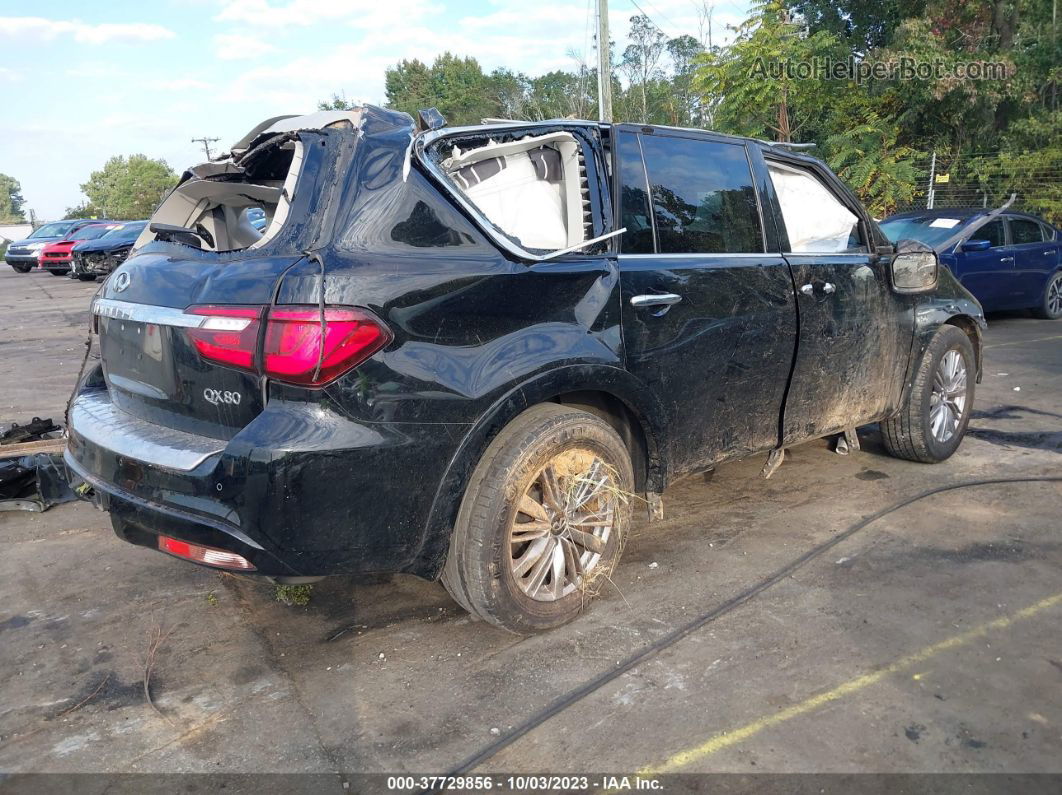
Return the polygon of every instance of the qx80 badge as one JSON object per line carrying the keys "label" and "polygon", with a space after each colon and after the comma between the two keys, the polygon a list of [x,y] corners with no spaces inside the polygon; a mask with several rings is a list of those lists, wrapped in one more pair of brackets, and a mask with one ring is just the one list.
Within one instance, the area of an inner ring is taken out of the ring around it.
{"label": "qx80 badge", "polygon": [[239,405],[242,398],[241,393],[232,391],[207,388],[203,392],[204,399],[214,405],[228,404],[231,405]]}

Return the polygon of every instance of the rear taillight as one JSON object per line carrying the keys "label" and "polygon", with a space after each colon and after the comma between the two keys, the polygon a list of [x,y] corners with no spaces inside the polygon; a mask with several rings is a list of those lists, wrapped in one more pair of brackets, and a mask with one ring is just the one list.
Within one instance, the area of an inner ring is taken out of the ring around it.
{"label": "rear taillight", "polygon": [[[348,307],[326,307],[322,313],[320,307],[302,306],[246,307],[202,306],[189,308],[187,313],[205,316],[209,319],[200,327],[187,329],[190,338],[202,358],[216,363],[261,374],[285,382],[314,387],[325,385],[362,362],[390,341],[391,335],[384,325],[368,312]],[[257,359],[259,336],[263,334],[261,358]]]}
{"label": "rear taillight", "polygon": [[210,361],[246,370],[253,370],[262,313],[262,307],[238,307],[203,306],[190,308],[187,313],[206,316],[207,319],[201,327],[188,329],[188,334],[201,357]]}
{"label": "rear taillight", "polygon": [[218,568],[242,571],[253,571],[256,567],[249,561],[239,554],[211,547],[199,545],[160,535],[158,539],[158,548],[162,551],[180,558]]}

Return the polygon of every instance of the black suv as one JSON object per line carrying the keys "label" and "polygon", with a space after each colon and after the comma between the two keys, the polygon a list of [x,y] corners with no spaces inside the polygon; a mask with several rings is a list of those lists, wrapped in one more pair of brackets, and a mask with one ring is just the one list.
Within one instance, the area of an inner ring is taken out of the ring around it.
{"label": "black suv", "polygon": [[[983,316],[978,304],[921,244],[891,245],[855,198],[820,161],[757,141],[683,129],[563,121],[440,128],[397,112],[369,107],[269,120],[240,141],[227,159],[194,167],[160,206],[126,262],[112,273],[92,306],[102,362],[81,378],[70,408],[68,467],[91,486],[120,538],[202,564],[292,582],[325,575],[402,571],[442,581],[458,603],[492,623],[524,633],[572,620],[619,559],[635,503],[659,507],[659,493],[679,476],[761,452],[771,472],[789,446],[879,421],[888,451],[907,460],[939,463],[954,453],[966,429],[980,368]],[[254,208],[265,210],[265,227],[251,223]]]}

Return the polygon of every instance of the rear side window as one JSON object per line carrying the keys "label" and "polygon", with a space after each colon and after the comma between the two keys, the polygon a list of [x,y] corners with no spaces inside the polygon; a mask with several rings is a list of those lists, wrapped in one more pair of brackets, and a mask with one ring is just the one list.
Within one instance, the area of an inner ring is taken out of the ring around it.
{"label": "rear side window", "polygon": [[770,162],[768,168],[781,209],[789,240],[789,251],[795,253],[845,253],[864,250],[859,231],[858,217],[842,203],[818,177],[808,170],[778,163]]}
{"label": "rear side window", "polygon": [[642,135],[641,141],[645,164],[652,192],[652,202],[659,253],[761,253],[764,249],[750,167],[743,145],[688,138],[657,135]]}
{"label": "rear side window", "polygon": [[1005,245],[1005,235],[1003,221],[1001,218],[997,218],[982,227],[973,233],[973,239],[979,239],[988,240],[992,247],[1000,247]]}
{"label": "rear side window", "polygon": [[1044,238],[1040,225],[1031,219],[1013,218],[1009,219],[1013,245],[1017,245],[1043,242]]}

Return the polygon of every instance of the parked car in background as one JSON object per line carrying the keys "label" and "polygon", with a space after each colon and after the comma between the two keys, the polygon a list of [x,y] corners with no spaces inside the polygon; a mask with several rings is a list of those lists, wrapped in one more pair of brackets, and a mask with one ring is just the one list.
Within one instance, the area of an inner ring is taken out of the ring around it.
{"label": "parked car in background", "polygon": [[[894,248],[858,201],[822,161],[755,140],[676,128],[563,120],[418,130],[406,113],[370,107],[271,120],[253,129],[225,159],[194,168],[158,207],[132,255],[108,278],[92,306],[101,357],[80,380],[71,399],[66,458],[73,479],[86,482],[121,538],[198,564],[294,582],[330,574],[404,572],[442,581],[460,606],[515,633],[539,631],[571,621],[588,602],[620,558],[635,504],[655,506],[668,483],[721,462],[762,453],[767,476],[798,443],[880,423],[886,451],[897,457],[935,464],[953,455],[965,434],[981,369],[982,309],[926,246],[909,240]],[[243,211],[253,204],[272,219],[264,233],[251,228]]]}
{"label": "parked car in background", "polygon": [[992,209],[960,209],[948,208],[910,212],[893,215],[882,222],[881,228],[893,243],[905,238],[918,240],[934,248],[941,261],[980,302],[986,311],[1030,309],[1041,318],[1062,319],[1062,231],[1034,215],[1009,210],[992,216]]}
{"label": "parked car in background", "polygon": [[47,244],[39,252],[39,268],[56,276],[67,275],[71,269],[72,249],[78,242],[97,239],[120,226],[122,222],[115,222],[98,222],[80,227],[66,235],[63,239]]}
{"label": "parked car in background", "polygon": [[135,241],[147,224],[147,221],[135,221],[119,224],[98,238],[79,242],[72,247],[69,274],[71,278],[89,281],[107,275],[125,260]]}
{"label": "parked car in background", "polygon": [[84,226],[99,222],[89,219],[69,219],[45,224],[32,233],[29,237],[12,242],[8,247],[5,254],[5,261],[16,271],[20,273],[26,273],[38,266],[40,251],[49,243],[60,240]]}

